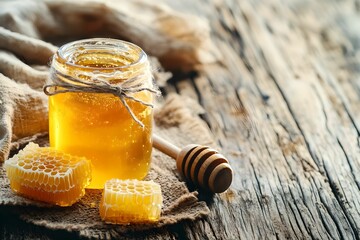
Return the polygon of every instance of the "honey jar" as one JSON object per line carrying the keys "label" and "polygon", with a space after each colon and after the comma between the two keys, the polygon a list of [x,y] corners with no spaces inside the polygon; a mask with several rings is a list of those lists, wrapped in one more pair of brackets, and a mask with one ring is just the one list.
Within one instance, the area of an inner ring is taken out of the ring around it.
{"label": "honey jar", "polygon": [[43,89],[49,96],[49,124],[50,146],[73,155],[84,156],[90,160],[92,165],[92,180],[89,188],[103,188],[106,180],[113,178],[126,179],[143,179],[148,172],[151,158],[152,146],[152,131],[153,117],[152,104],[155,90],[153,84],[150,66],[147,56],[141,48],[131,43],[119,40],[95,38],[71,42],[59,48],[52,61],[50,83]]}

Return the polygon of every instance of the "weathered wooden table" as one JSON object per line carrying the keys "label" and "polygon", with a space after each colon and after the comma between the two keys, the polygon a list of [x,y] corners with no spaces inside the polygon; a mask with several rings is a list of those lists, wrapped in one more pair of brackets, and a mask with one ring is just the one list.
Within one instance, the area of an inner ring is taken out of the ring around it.
{"label": "weathered wooden table", "polygon": [[[144,234],[129,234],[128,238],[165,239],[329,239],[360,239],[360,42],[360,2],[356,1],[266,0],[240,1],[230,0],[168,1],[173,7],[206,17],[210,21],[216,45],[225,58],[221,63],[205,66],[195,74],[179,77],[165,88],[165,92],[175,91],[198,100],[207,112],[202,116],[212,130],[214,137],[230,160],[235,172],[234,182],[230,190],[211,199],[202,196],[208,203],[212,213],[208,218],[193,223],[186,222]],[[1,212],[0,239],[34,238],[50,239],[48,238],[69,239],[77,236],[65,232],[53,232],[26,224],[6,212]]]}

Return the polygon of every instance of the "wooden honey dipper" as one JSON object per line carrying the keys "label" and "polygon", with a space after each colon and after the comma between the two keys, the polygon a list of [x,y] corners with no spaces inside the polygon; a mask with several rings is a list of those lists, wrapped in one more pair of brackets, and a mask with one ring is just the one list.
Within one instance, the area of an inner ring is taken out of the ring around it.
{"label": "wooden honey dipper", "polygon": [[178,170],[186,180],[191,182],[195,185],[214,193],[221,193],[228,189],[231,184],[233,175],[233,171],[226,158],[215,150],[205,146],[191,144],[181,149],[169,142],[154,134],[153,137],[153,146],[157,149],[176,160]]}

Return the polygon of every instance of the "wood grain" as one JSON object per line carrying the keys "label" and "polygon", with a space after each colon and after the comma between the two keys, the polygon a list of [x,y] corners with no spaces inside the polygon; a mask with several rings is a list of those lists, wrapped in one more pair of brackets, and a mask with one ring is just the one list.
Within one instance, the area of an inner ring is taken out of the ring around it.
{"label": "wood grain", "polygon": [[[211,129],[224,155],[228,157],[235,173],[231,190],[213,197],[202,195],[211,208],[211,215],[206,219],[194,223],[186,222],[152,232],[129,234],[128,238],[161,239],[360,239],[360,49],[360,3],[356,1],[255,0],[251,1],[230,0],[166,1],[175,8],[208,18],[213,30],[213,38],[224,59],[217,64],[200,66],[197,73],[179,77],[164,88],[164,93],[175,92],[196,99],[207,111],[202,116]],[[25,227],[21,229],[4,223],[0,226],[1,239],[12,239],[32,231],[28,238],[52,239],[67,233],[50,233],[38,228]]]}
{"label": "wood grain", "polygon": [[199,231],[190,231],[194,238],[209,238],[238,239],[278,238],[298,239],[308,238],[323,239],[359,239],[360,225],[359,212],[360,208],[359,174],[360,166],[359,143],[359,81],[358,77],[359,61],[355,57],[359,47],[360,32],[350,25],[360,19],[353,2],[317,1],[291,1],[287,3],[275,1],[217,1],[215,5],[209,4],[204,7],[211,22],[217,44],[225,59],[219,65],[202,67],[199,76],[176,84],[180,93],[196,97],[208,113],[204,117],[224,151],[229,157],[236,173],[232,190],[220,196],[212,208],[212,215],[207,223],[212,231],[207,233],[202,227]]}

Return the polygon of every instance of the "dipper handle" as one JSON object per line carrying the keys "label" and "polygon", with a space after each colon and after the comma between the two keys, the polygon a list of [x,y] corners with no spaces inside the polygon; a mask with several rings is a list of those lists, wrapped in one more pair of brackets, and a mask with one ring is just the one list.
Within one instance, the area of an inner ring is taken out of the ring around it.
{"label": "dipper handle", "polygon": [[185,179],[206,190],[216,193],[221,193],[228,189],[231,184],[233,175],[233,171],[227,159],[222,155],[217,152],[217,151],[206,146],[192,144],[181,149],[162,138],[154,134],[153,137],[153,147],[154,147],[172,158],[176,159],[177,167],[178,171],[182,174]]}
{"label": "dipper handle", "polygon": [[180,153],[181,149],[171,143],[160,137],[154,134],[153,135],[153,142],[152,144],[155,148],[169,156],[175,159],[177,159],[178,154]]}

